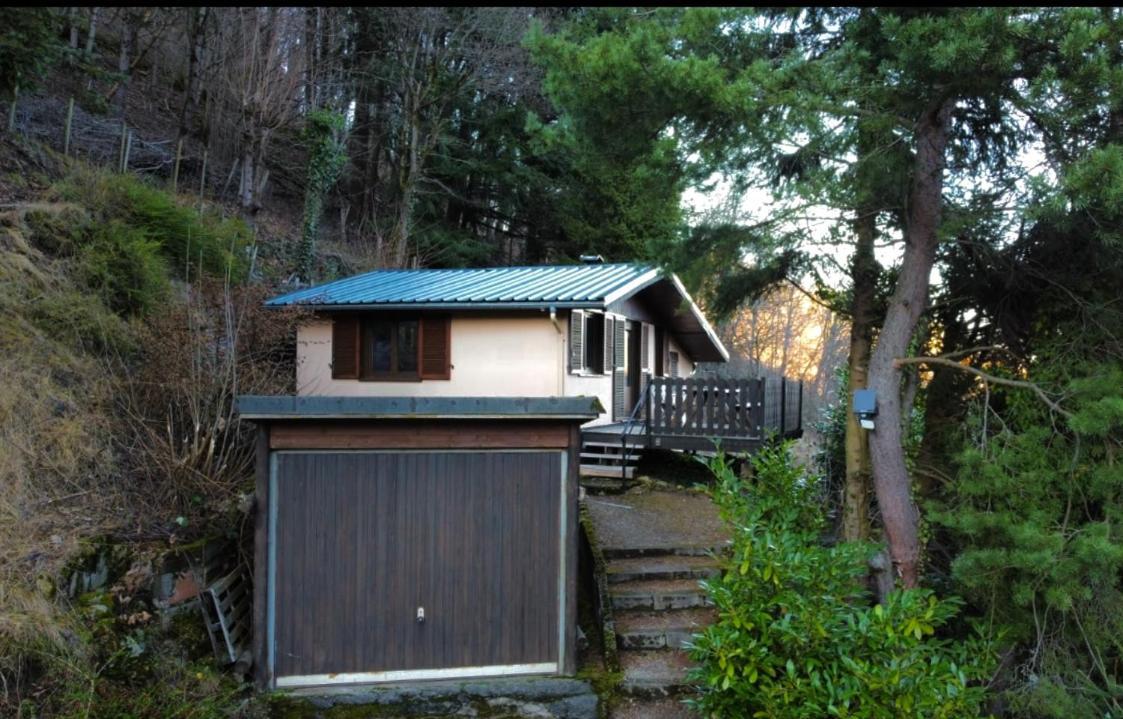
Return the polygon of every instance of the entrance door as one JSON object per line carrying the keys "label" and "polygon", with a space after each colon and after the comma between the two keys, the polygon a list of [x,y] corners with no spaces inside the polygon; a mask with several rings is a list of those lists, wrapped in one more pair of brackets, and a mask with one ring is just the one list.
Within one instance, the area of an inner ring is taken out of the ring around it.
{"label": "entrance door", "polygon": [[627,379],[628,391],[627,407],[629,416],[640,399],[642,388],[642,353],[641,348],[642,330],[640,322],[628,321]]}
{"label": "entrance door", "polygon": [[271,481],[271,532],[268,654],[277,686],[553,673],[561,666],[560,630],[565,587],[562,581],[563,455],[556,451],[419,451],[274,452]]}

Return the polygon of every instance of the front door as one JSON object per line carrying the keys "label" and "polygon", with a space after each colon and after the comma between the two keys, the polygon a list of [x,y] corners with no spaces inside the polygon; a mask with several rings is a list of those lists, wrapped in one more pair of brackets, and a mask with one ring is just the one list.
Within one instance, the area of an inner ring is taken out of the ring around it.
{"label": "front door", "polygon": [[641,345],[642,333],[640,323],[629,320],[627,330],[628,334],[627,373],[628,398],[626,404],[630,415],[640,398],[642,390],[642,356]]}

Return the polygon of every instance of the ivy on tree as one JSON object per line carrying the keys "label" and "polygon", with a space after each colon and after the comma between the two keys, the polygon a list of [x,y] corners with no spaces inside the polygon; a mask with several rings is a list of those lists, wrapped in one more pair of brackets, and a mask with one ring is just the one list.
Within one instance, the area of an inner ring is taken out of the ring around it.
{"label": "ivy on tree", "polygon": [[311,281],[315,263],[315,250],[325,198],[337,181],[347,160],[346,147],[344,139],[345,119],[341,114],[323,110],[315,110],[307,116],[303,137],[308,146],[309,156],[301,239],[295,272],[304,281]]}

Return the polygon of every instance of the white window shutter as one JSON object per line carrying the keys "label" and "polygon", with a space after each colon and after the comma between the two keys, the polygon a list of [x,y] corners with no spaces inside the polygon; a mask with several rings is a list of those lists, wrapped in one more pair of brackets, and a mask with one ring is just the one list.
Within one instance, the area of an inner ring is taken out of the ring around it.
{"label": "white window shutter", "polygon": [[575,374],[580,373],[584,367],[585,312],[581,310],[571,310],[569,325],[569,372]]}
{"label": "white window shutter", "polygon": [[614,366],[613,362],[614,354],[614,326],[617,321],[610,317],[606,313],[604,321],[604,330],[603,334],[604,342],[604,351],[602,371],[603,374],[611,374]]}

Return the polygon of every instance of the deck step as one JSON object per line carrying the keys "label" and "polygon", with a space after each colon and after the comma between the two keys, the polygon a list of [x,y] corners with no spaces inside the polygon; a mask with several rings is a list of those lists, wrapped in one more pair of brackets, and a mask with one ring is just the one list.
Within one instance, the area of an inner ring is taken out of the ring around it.
{"label": "deck step", "polygon": [[718,576],[720,569],[717,561],[709,557],[687,556],[673,556],[643,557],[616,559],[607,561],[605,570],[608,582],[612,584],[641,580],[701,579]]}
{"label": "deck step", "polygon": [[614,454],[604,453],[606,454],[587,452],[581,452],[579,456],[583,461],[588,459],[595,460],[599,460],[616,463],[620,463],[626,459],[630,463],[637,463],[639,458],[638,454],[631,454],[626,456],[622,454]]}
{"label": "deck step", "polygon": [[688,687],[687,673],[694,665],[683,650],[643,650],[622,652],[619,657],[623,678],[620,687],[625,693],[635,696],[668,696],[676,694]]}
{"label": "deck step", "polygon": [[694,608],[670,611],[638,612],[625,612],[617,614],[615,618],[615,627],[618,646],[621,650],[648,650],[669,648],[674,649],[681,648],[694,639],[692,637],[714,622],[717,617],[716,610],[709,608]]}
{"label": "deck step", "polygon": [[650,610],[655,611],[697,608],[712,606],[707,595],[696,579],[682,579],[678,580],[639,580],[609,585],[609,593],[614,609],[619,611],[636,610]]}
{"label": "deck step", "polygon": [[580,464],[580,475],[588,477],[613,477],[617,478],[630,479],[634,476],[635,468],[630,466],[623,467],[621,466]]}

